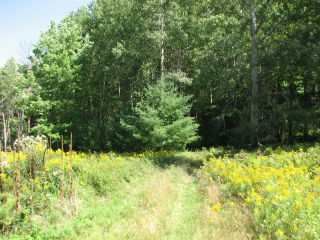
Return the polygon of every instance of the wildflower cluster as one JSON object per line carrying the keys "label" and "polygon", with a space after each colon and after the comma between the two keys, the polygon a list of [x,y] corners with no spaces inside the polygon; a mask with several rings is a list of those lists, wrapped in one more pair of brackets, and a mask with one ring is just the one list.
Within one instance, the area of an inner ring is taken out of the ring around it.
{"label": "wildflower cluster", "polygon": [[320,164],[319,160],[320,146],[305,150],[287,152],[279,148],[275,151],[267,155],[254,154],[242,152],[231,157],[217,157],[211,156],[203,167],[204,173],[211,180],[219,181],[223,185],[225,190],[230,194],[237,197],[246,205],[251,209],[260,228],[276,239],[320,239]]}
{"label": "wildflower cluster", "polygon": [[[22,179],[22,194],[30,195],[35,193],[30,193],[39,190],[48,190],[54,193],[61,191],[61,188],[69,184],[69,174],[72,173],[74,178],[75,184],[82,183],[86,181],[99,181],[98,185],[102,184],[101,180],[104,176],[109,174],[110,179],[107,180],[112,183],[112,177],[119,172],[123,172],[122,168],[129,167],[131,163],[137,160],[163,158],[172,156],[174,152],[163,151],[155,152],[149,151],[142,153],[125,153],[121,154],[110,152],[111,153],[88,154],[81,152],[65,152],[60,149],[56,150],[48,149],[42,137],[27,137],[20,140],[19,145],[22,151],[18,152],[0,152],[1,156],[0,168],[1,166],[0,178],[1,186],[8,190],[12,190],[15,188],[14,184],[16,180],[16,170],[19,163]],[[101,174],[96,176],[92,176],[86,179],[90,169],[101,169]],[[96,177],[100,178],[95,180]],[[108,183],[103,183],[107,185]]]}
{"label": "wildflower cluster", "polygon": [[[50,144],[47,144],[43,137],[27,137],[15,142],[14,151],[0,152],[0,199],[1,203],[0,208],[0,235],[6,233],[14,232],[20,230],[16,223],[23,221],[32,229],[37,225],[37,221],[29,221],[35,215],[44,217],[50,214],[59,217],[66,207],[68,211],[68,216],[76,215],[82,207],[80,199],[86,201],[88,192],[100,199],[104,199],[119,191],[120,186],[125,186],[134,179],[141,176],[145,176],[154,167],[152,162],[161,159],[172,159],[174,152],[163,151],[155,152],[148,151],[143,153],[99,153],[89,154],[81,152],[72,151],[72,142],[70,143],[68,153],[60,149],[54,150],[49,148]],[[62,206],[60,211],[53,210],[53,206]],[[56,221],[54,216],[52,222]]]}

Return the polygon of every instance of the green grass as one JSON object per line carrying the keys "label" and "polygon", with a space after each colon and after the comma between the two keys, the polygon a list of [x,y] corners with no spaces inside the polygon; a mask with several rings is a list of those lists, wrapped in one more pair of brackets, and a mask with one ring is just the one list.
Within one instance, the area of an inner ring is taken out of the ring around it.
{"label": "green grass", "polygon": [[[227,208],[222,212],[215,212],[210,209],[221,197],[221,193],[216,185],[200,181],[196,173],[201,164],[200,158],[204,158],[204,153],[165,153],[156,154],[151,153],[132,157],[124,155],[120,157],[110,153],[106,160],[101,161],[105,156],[85,155],[86,160],[80,162],[74,165],[75,196],[73,202],[66,199],[62,202],[56,191],[48,190],[38,192],[34,204],[37,208],[23,204],[23,211],[11,215],[9,231],[4,232],[0,239],[17,240],[35,239],[40,240],[71,239],[95,239],[122,240],[129,239],[146,240],[158,239],[182,240],[203,239],[251,239],[253,235],[251,214],[240,206]],[[12,194],[1,208],[4,216],[1,220],[9,218],[14,208],[14,198]]]}
{"label": "green grass", "polygon": [[320,193],[320,164],[319,160],[320,146],[308,147],[302,145],[283,148],[279,147],[273,148],[269,147],[252,152],[241,151],[233,154],[228,153],[222,156],[216,155],[214,151],[207,160],[202,168],[202,172],[201,176],[214,183],[218,183],[225,195],[224,201],[221,203],[223,207],[228,203],[228,198],[234,198],[248,208],[253,215],[255,220],[255,228],[259,239],[277,239],[282,240],[286,239],[299,240],[316,240],[320,239],[320,203],[319,199]]}

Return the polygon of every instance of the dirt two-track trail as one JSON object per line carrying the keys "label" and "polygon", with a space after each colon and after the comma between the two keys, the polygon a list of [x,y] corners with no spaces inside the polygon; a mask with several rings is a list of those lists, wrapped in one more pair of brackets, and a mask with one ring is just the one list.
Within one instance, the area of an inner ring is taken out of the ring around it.
{"label": "dirt two-track trail", "polygon": [[172,166],[165,169],[158,168],[154,170],[149,174],[130,183],[126,188],[122,189],[121,194],[113,199],[106,199],[96,204],[96,214],[100,215],[94,219],[97,223],[89,233],[76,239],[109,240],[178,240],[237,239],[251,239],[250,235],[247,230],[248,217],[242,212],[235,208],[224,211],[216,212],[212,211],[210,207],[213,202],[218,200],[219,191],[217,186],[210,186],[204,189],[198,182],[196,177],[189,173],[182,167],[176,166]]}

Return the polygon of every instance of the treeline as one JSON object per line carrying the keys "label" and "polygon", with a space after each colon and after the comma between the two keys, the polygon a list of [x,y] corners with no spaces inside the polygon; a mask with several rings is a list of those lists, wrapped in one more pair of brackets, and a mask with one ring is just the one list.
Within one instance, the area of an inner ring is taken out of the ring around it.
{"label": "treeline", "polygon": [[0,71],[1,140],[8,146],[12,144],[19,128],[25,134],[43,134],[57,139],[61,136],[73,131],[76,149],[85,150],[126,150],[137,148],[126,143],[122,120],[134,114],[144,88],[163,79],[171,81],[176,93],[189,96],[190,114],[199,125],[198,134],[200,138],[191,146],[196,147],[213,145],[254,146],[260,143],[278,143],[298,141],[314,141],[319,137],[320,113],[320,57],[320,3],[316,0],[279,1],[275,0],[198,0],[139,0],[135,1],[119,0],[97,0],[90,5],[70,14],[59,24],[51,23],[47,31],[43,32],[30,57],[30,64],[17,66],[11,59]]}

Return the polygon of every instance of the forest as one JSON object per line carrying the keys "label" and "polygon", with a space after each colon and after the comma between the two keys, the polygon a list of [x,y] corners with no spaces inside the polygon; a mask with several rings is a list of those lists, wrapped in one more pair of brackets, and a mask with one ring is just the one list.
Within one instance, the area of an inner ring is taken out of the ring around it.
{"label": "forest", "polygon": [[320,0],[94,0],[90,4],[70,13],[60,22],[52,21],[34,45],[28,57],[20,63],[11,57],[0,70],[0,240],[231,240],[320,240]]}
{"label": "forest", "polygon": [[115,0],[98,0],[71,13],[59,23],[52,22],[34,46],[33,52],[24,63],[17,63],[11,58],[0,70],[0,135],[5,149],[10,149],[18,135],[42,135],[51,138],[55,148],[59,147],[60,137],[64,135],[67,141],[71,131],[74,137],[74,149],[82,151],[115,151],[119,152],[170,149],[196,149],[213,146],[232,146],[238,148],[249,148],[264,144],[284,144],[298,142],[313,142],[319,139],[320,115],[319,40],[320,6],[317,0],[301,0],[293,1],[261,0],[240,1],[226,0],[139,0],[135,1]]}

